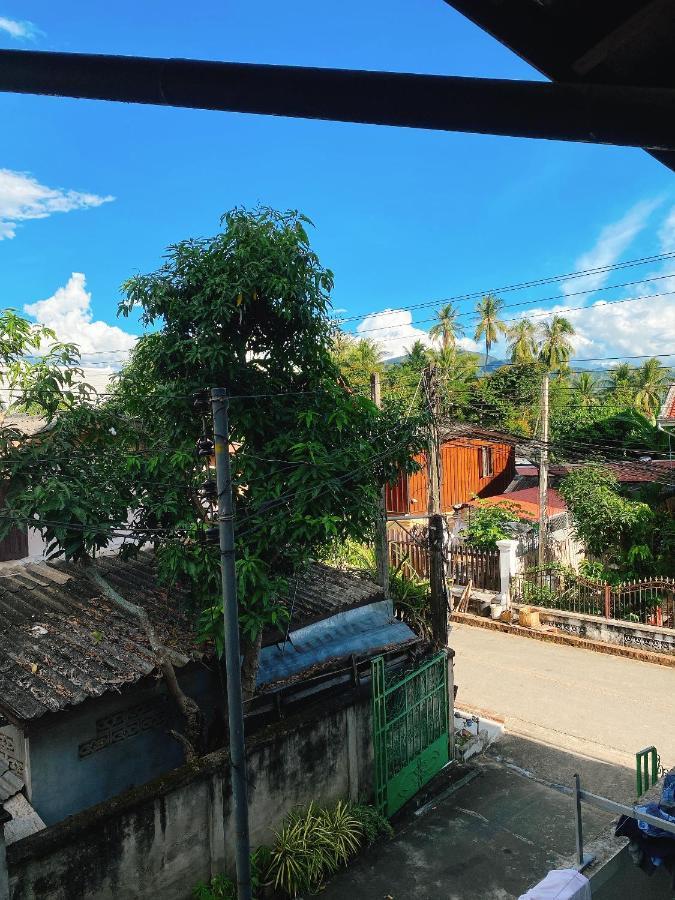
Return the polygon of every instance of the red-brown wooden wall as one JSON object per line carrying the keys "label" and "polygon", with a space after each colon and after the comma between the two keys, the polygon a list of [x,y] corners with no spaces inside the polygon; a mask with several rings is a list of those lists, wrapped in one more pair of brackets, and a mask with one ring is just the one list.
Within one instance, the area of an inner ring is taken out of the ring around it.
{"label": "red-brown wooden wall", "polygon": [[[486,497],[502,493],[515,476],[515,448],[510,444],[474,439],[462,438],[445,442],[441,447],[442,470],[441,503],[443,512],[450,512],[454,504],[469,502],[474,494]],[[425,456],[421,455],[415,458],[423,467],[412,475],[402,475],[394,485],[386,487],[386,498],[387,512],[402,515],[426,514],[428,510],[428,469]],[[480,477],[481,446],[490,448],[492,453],[492,475]]]}

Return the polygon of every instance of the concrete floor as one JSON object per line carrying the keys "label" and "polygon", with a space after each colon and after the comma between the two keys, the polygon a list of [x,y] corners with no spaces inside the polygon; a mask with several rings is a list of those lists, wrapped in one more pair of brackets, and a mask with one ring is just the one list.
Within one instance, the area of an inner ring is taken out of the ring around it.
{"label": "concrete floor", "polygon": [[[479,776],[419,816],[411,816],[400,828],[394,839],[380,843],[365,853],[346,871],[337,875],[320,895],[328,900],[509,900],[516,898],[544,877],[549,869],[569,866],[574,846],[574,828],[571,799],[490,759],[477,763]],[[585,818],[589,836],[606,832],[610,819],[608,814],[592,811]]]}
{"label": "concrete floor", "polygon": [[[597,780],[585,779],[585,787],[620,801],[632,798],[636,751],[654,744],[666,768],[675,765],[674,669],[582,649],[524,638],[465,625],[454,625],[449,643],[455,651],[455,682],[458,686],[457,706],[494,714],[501,719],[510,738],[524,737],[530,746],[538,744],[552,753],[538,753],[540,770],[516,751],[514,761],[550,781],[567,782],[573,772],[557,770],[556,752],[563,751],[576,757],[575,762]],[[592,762],[609,764],[611,768],[593,767]]]}
{"label": "concrete floor", "polygon": [[[455,650],[455,682],[458,686],[457,706],[504,721],[504,734],[474,763],[479,777],[424,809],[421,815],[409,815],[397,824],[397,835],[363,854],[348,871],[338,874],[321,894],[330,900],[512,900],[539,881],[552,868],[573,866],[575,842],[571,799],[550,785],[570,785],[578,772],[586,789],[626,803],[635,799],[635,751],[654,743],[665,764],[675,764],[675,716],[671,715],[675,683],[674,669],[462,625],[453,628],[450,644]],[[623,857],[597,894],[599,900],[633,900],[671,896],[669,879],[662,873],[649,880]],[[612,836],[612,816],[583,805],[584,844],[600,862],[611,857],[623,844]]]}

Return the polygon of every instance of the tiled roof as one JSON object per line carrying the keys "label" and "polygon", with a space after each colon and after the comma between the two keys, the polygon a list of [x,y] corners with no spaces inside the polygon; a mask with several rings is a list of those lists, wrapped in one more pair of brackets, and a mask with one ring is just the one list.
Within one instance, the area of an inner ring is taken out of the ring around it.
{"label": "tiled roof", "polygon": [[675,425],[675,383],[671,384],[661,409],[658,419],[659,423],[666,424]]}
{"label": "tiled roof", "polygon": [[[524,515],[528,518],[538,518],[539,510],[539,496],[537,487],[532,487],[501,494],[481,499],[480,504],[498,505],[504,503],[510,503],[518,505]],[[561,495],[553,488],[548,489],[548,513],[550,517],[566,510],[566,504]]]}
{"label": "tiled roof", "polygon": [[[602,462],[603,467],[611,470],[619,482],[627,484],[638,483],[649,483],[666,480],[671,480],[671,476],[675,478],[675,460],[665,460],[661,459],[642,462],[638,460],[627,460],[623,462]],[[558,465],[554,464],[549,467],[549,476],[556,478],[563,477],[582,464],[574,464]],[[538,470],[536,466],[530,465],[516,465],[516,473],[519,477],[528,478],[538,477]]]}
{"label": "tiled roof", "polygon": [[[138,680],[154,671],[156,665],[143,628],[134,616],[121,610],[84,576],[80,567],[74,564],[27,564],[5,563],[0,569],[0,710],[8,719],[21,722],[72,706]],[[171,597],[157,587],[153,559],[144,553],[137,561],[123,561],[115,557],[102,557],[96,562],[108,582],[126,599],[145,608],[160,640],[168,647],[182,654],[184,663],[191,654],[203,655],[204,650],[195,643],[194,630],[178,608],[178,595],[174,591]]]}

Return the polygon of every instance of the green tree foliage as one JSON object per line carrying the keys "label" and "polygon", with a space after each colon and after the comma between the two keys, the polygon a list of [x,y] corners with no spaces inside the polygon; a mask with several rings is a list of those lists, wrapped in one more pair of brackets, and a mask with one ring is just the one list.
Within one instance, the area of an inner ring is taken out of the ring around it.
{"label": "green tree foliage", "polygon": [[533,322],[529,319],[525,317],[520,319],[507,329],[507,333],[509,344],[510,359],[513,364],[526,364],[534,361],[537,353],[537,329]]}
{"label": "green tree foliage", "polygon": [[569,363],[570,358],[574,348],[569,338],[576,333],[570,321],[564,317],[556,314],[552,318],[550,322],[543,323],[540,327],[540,338],[541,342],[539,357],[542,362],[550,371],[565,370]]}
{"label": "green tree foliage", "polygon": [[516,504],[505,503],[495,504],[488,504],[478,501],[475,508],[471,509],[467,526],[462,535],[466,543],[479,549],[497,549],[497,541],[513,537],[513,532],[508,527],[521,520],[520,512]]}
{"label": "green tree foliage", "polygon": [[383,353],[377,342],[368,338],[355,339],[339,331],[333,339],[332,353],[336,363],[349,385],[365,394],[370,391],[370,376],[374,373],[382,374],[384,370]]}
{"label": "green tree foliage", "polygon": [[468,419],[495,429],[502,429],[516,434],[531,435],[536,425],[540,403],[542,368],[538,361],[526,364],[502,366],[480,379],[476,386],[474,398],[470,399],[465,413]]}
{"label": "green tree foliage", "polygon": [[377,410],[369,400],[344,388],[331,351],[333,335],[327,313],[333,278],[310,247],[304,216],[265,209],[249,212],[237,209],[224,216],[222,231],[210,238],[184,240],[168,249],[164,265],[156,272],[131,278],[123,287],[122,315],[140,310],[142,325],[153,330],[140,338],[108,401],[95,407],[75,406],[57,417],[47,440],[5,448],[4,464],[17,474],[8,501],[8,511],[18,520],[36,516],[54,551],[75,558],[90,557],[126,520],[128,510],[134,510],[133,534],[124,547],[128,554],[153,545],[164,581],[188,584],[205,626],[218,638],[222,627],[217,548],[200,540],[212,514],[194,495],[206,472],[194,448],[203,424],[193,405],[193,392],[212,386],[226,386],[230,392],[231,456],[235,493],[237,581],[241,624],[253,675],[261,629],[283,616],[279,601],[292,577],[335,539],[364,538],[372,527],[379,487],[406,466],[420,445],[415,421]]}
{"label": "green tree foliage", "polygon": [[657,357],[645,361],[635,374],[635,392],[634,401],[636,410],[654,423],[660,408],[663,397],[670,382],[670,373],[668,369],[663,367]]}
{"label": "green tree foliage", "polygon": [[574,380],[574,389],[575,401],[584,407],[592,406],[597,403],[598,395],[597,383],[593,375],[589,372],[580,372]]}
{"label": "green tree foliage", "polygon": [[482,297],[477,303],[476,310],[478,321],[473,338],[477,341],[483,339],[485,344],[485,365],[487,368],[490,348],[498,339],[500,334],[507,334],[507,327],[500,317],[504,302],[493,294],[489,293]]}
{"label": "green tree foliage", "polygon": [[464,333],[463,326],[458,322],[459,312],[451,302],[441,307],[437,314],[438,322],[430,328],[429,333],[430,338],[436,340],[440,339],[442,351],[446,352],[455,347],[456,342],[456,338]]}
{"label": "green tree foliage", "polygon": [[622,496],[616,476],[609,470],[599,465],[587,465],[574,470],[561,481],[560,491],[573,516],[575,533],[593,555],[599,558],[602,563],[613,567],[621,577],[630,578],[654,574],[668,575],[673,566],[672,549],[673,522],[665,509],[660,510],[644,502]]}

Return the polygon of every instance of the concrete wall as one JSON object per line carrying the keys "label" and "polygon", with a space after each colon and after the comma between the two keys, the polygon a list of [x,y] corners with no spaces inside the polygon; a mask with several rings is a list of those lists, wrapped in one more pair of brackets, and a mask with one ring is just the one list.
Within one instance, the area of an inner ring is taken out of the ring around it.
{"label": "concrete wall", "polygon": [[540,621],[572,635],[647,651],[663,653],[675,653],[675,630],[625,622],[619,622],[589,615],[540,608]]}
{"label": "concrete wall", "polygon": [[[174,701],[168,696],[163,682],[148,678],[145,683],[87,701],[70,711],[49,715],[35,722],[28,732],[27,747],[28,764],[24,774],[29,800],[45,823],[50,825],[138,785],[143,784],[181,765],[184,759],[183,748],[166,731],[171,728],[181,731],[181,721]],[[197,667],[179,674],[185,691],[196,699],[210,721],[218,701],[216,676],[206,669]]]}
{"label": "concrete wall", "polygon": [[[7,850],[11,900],[83,900],[125,900],[160,897],[164,900],[187,900],[196,882],[233,867],[231,792],[226,752],[219,751],[169,774],[11,845]],[[367,692],[356,698],[328,701],[269,728],[249,741],[248,763],[249,767],[251,840],[254,847],[271,841],[272,831],[294,805],[372,796],[371,704]],[[62,780],[62,790],[69,791],[68,782]]]}

